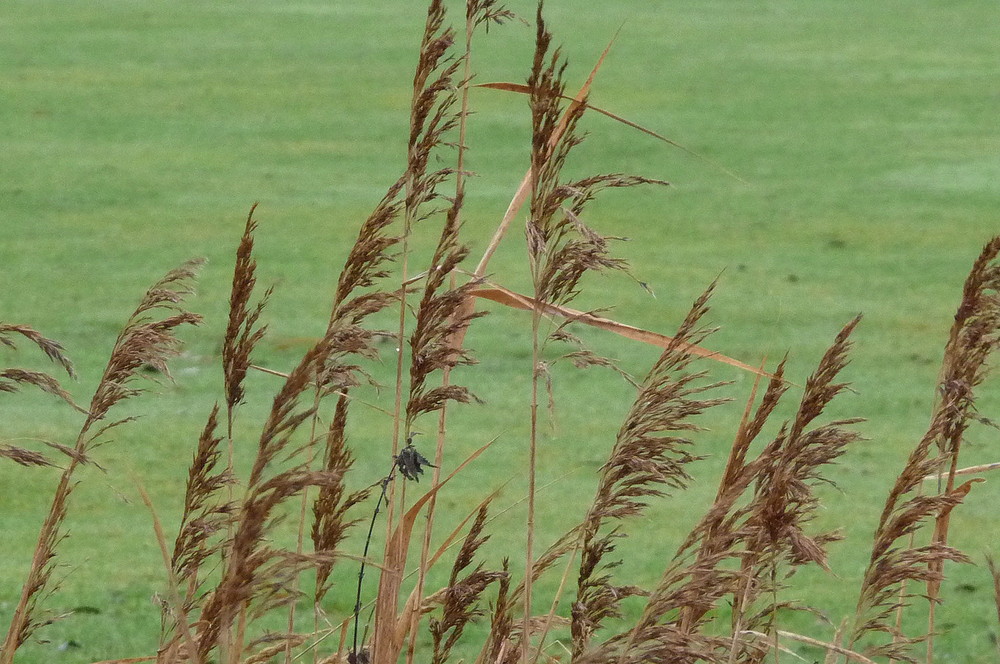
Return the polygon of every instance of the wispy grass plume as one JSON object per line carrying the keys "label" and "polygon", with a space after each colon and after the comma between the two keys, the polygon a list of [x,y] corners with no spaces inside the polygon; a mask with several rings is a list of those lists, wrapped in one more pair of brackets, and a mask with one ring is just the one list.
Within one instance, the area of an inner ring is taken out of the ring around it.
{"label": "wispy grass plume", "polygon": [[490,537],[483,532],[488,512],[488,504],[484,504],[480,509],[456,557],[447,585],[443,591],[441,601],[441,618],[431,618],[429,627],[433,647],[431,661],[435,664],[444,664],[448,659],[452,649],[461,638],[467,625],[484,614],[480,604],[480,596],[493,583],[508,578],[505,571],[487,571],[481,563],[465,574],[465,570],[472,564],[477,551]]}
{"label": "wispy grass plume", "polygon": [[698,384],[705,374],[688,370],[694,358],[683,350],[687,343],[699,343],[711,332],[698,326],[706,311],[711,287],[695,303],[674,337],[677,344],[664,350],[641,384],[635,401],[626,415],[609,458],[602,468],[595,499],[581,527],[581,558],[576,597],[572,612],[573,654],[579,658],[587,648],[592,635],[607,619],[620,617],[620,602],[631,595],[644,593],[638,588],[613,584],[611,573],[618,562],[604,562],[605,556],[614,551],[615,540],[622,536],[616,528],[604,529],[604,523],[642,516],[649,499],[665,496],[667,490],[684,490],[691,479],[685,467],[700,458],[690,451],[694,442],[688,437],[702,428],[692,420],[710,408],[724,403],[725,399],[707,399],[700,396],[717,386]]}
{"label": "wispy grass plume", "polygon": [[[534,550],[539,383],[546,380],[548,366],[543,360],[543,350],[548,341],[566,339],[557,328],[554,336],[542,332],[544,304],[566,305],[578,294],[578,284],[585,273],[627,269],[626,263],[609,252],[612,238],[593,231],[581,218],[584,208],[600,190],[609,187],[625,187],[654,182],[645,178],[621,175],[599,175],[568,182],[563,179],[562,170],[571,151],[582,139],[578,131],[578,123],[586,108],[586,97],[563,110],[565,64],[558,49],[551,50],[552,35],[545,26],[542,1],[537,5],[535,50],[529,79],[532,131],[529,216],[526,225],[528,261],[535,305],[532,310],[532,387],[530,407],[531,426],[529,444],[527,522],[523,633],[530,634],[535,557]],[[522,641],[522,659],[528,659],[529,638]]]}
{"label": "wispy grass plume", "polygon": [[[50,509],[41,527],[30,568],[26,574],[20,597],[0,653],[0,664],[12,664],[16,651],[30,636],[40,624],[37,614],[37,601],[48,587],[54,564],[55,549],[62,538],[61,526],[67,514],[70,494],[75,486],[74,475],[78,466],[84,462],[95,443],[111,429],[127,422],[132,418],[101,424],[115,405],[142,392],[134,383],[142,368],[148,366],[169,377],[166,361],[179,353],[180,343],[175,334],[177,328],[183,325],[198,324],[202,317],[179,308],[185,297],[191,293],[191,283],[202,261],[190,261],[169,272],[148,290],[118,336],[103,374],[96,388],[85,419],[54,493]],[[48,348],[59,357],[61,351],[46,343]]]}
{"label": "wispy grass plume", "polygon": [[[45,337],[30,326],[5,323],[0,322],[0,344],[11,349],[17,349],[15,335],[26,339],[40,350],[53,362],[59,365],[70,378],[76,378],[75,371],[61,344]],[[0,369],[0,392],[16,392],[24,385],[29,385],[37,388],[64,401],[81,412],[87,413],[73,401],[72,397],[50,373],[11,367]],[[6,458],[22,465],[51,465],[41,453],[13,446],[5,445],[0,448],[0,457]]]}
{"label": "wispy grass plume", "polygon": [[[973,481],[957,486],[955,480],[959,453],[966,430],[977,418],[974,390],[984,380],[989,356],[1000,342],[1000,267],[995,263],[1000,250],[1000,237],[995,237],[986,245],[974,264],[964,286],[962,297],[946,346],[938,388],[939,394],[928,430],[911,453],[888,496],[875,532],[870,561],[861,586],[851,644],[879,632],[890,635],[890,642],[872,646],[865,652],[904,661],[916,661],[910,649],[913,644],[928,638],[933,631],[933,607],[930,627],[923,632],[906,634],[892,616],[903,609],[911,597],[905,586],[909,582],[924,583],[932,607],[937,603],[944,561],[969,562],[967,556],[947,543],[948,516],[969,491]],[[925,476],[946,471],[946,481],[936,494],[924,494],[922,488]],[[915,542],[914,538],[932,519],[935,523],[934,531],[926,545]],[[927,660],[933,659],[933,642],[929,641]]]}
{"label": "wispy grass plume", "polygon": [[255,348],[265,336],[267,328],[258,322],[272,292],[269,288],[254,306],[250,304],[256,284],[256,261],[253,256],[254,234],[259,224],[253,219],[256,203],[250,210],[237,251],[229,305],[229,316],[222,347],[222,357],[225,399],[227,410],[227,433],[229,441],[229,463],[231,467],[233,453],[232,444],[234,413],[236,407],[243,402],[245,395],[243,383],[251,364],[251,356]]}

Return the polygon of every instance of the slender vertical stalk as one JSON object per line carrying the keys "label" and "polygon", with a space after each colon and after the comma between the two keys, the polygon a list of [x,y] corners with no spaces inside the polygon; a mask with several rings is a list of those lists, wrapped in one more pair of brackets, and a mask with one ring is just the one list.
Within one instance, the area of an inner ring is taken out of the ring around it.
{"label": "slender vertical stalk", "polygon": [[[463,57],[463,73],[461,99],[461,108],[458,119],[458,131],[459,135],[456,160],[455,185],[455,201],[463,201],[465,186],[464,176],[469,106],[469,87],[471,76],[471,47],[476,17],[471,7],[467,4],[465,35],[465,51]],[[436,493],[428,503],[418,571],[416,594],[418,598],[422,597],[429,556],[429,552],[432,535],[433,518],[436,505]],[[432,480],[432,488],[439,483],[443,458],[443,451],[446,437],[447,409],[447,402],[444,402],[439,413]],[[410,626],[406,660],[407,664],[414,664],[416,642],[420,611],[413,612],[412,621]],[[451,366],[445,366],[442,372],[442,385],[447,387],[450,383]],[[453,273],[450,278],[450,288],[454,288],[456,281]],[[458,209],[456,215],[462,214]],[[460,219],[455,221],[460,224]]]}
{"label": "slender vertical stalk", "polygon": [[534,569],[534,544],[537,444],[538,378],[538,369],[541,356],[539,340],[541,311],[536,307],[532,314],[532,374],[530,416],[529,455],[526,532],[525,576],[524,581],[524,614],[522,644],[522,661],[526,664],[529,660],[530,625],[532,613],[532,592]]}
{"label": "slender vertical stalk", "polygon": [[[308,458],[306,462],[306,469],[311,471],[315,462],[316,454],[318,411],[322,394],[322,379],[317,374],[313,406],[308,443]],[[301,556],[304,550],[305,524],[311,487],[306,486],[301,493],[296,545],[296,555]],[[293,597],[288,606],[287,635],[294,634],[294,629],[296,613],[296,603]],[[285,648],[285,664],[292,664],[292,640],[287,640]],[[292,581],[293,591],[297,591],[299,586],[299,578],[297,574]]]}
{"label": "slender vertical stalk", "polygon": [[[393,458],[399,453],[402,417],[403,374],[404,370],[403,343],[405,336],[407,290],[409,241],[413,216],[413,211],[408,208],[405,211],[403,234],[402,232],[400,266],[402,287],[399,292],[399,314],[396,338],[396,369],[391,447],[391,451]],[[386,541],[388,541],[394,525],[395,509],[395,487],[391,486],[388,493],[386,511]],[[406,187],[407,199],[412,186],[412,178],[408,177]]]}

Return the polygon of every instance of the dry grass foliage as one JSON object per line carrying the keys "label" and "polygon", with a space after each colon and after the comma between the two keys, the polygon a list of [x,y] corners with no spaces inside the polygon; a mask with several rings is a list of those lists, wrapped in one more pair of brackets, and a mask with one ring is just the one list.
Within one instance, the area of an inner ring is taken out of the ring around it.
{"label": "dry grass foliage", "polygon": [[[892,486],[879,522],[853,620],[823,640],[780,630],[779,611],[794,607],[785,591],[797,569],[810,564],[828,570],[827,547],[839,534],[815,530],[816,486],[826,481],[826,468],[861,438],[856,419],[824,420],[823,411],[848,386],[841,378],[859,318],[846,323],[800,391],[785,379],[785,363],[755,369],[707,349],[705,318],[714,284],[696,301],[671,337],[570,308],[586,273],[629,270],[612,251],[615,239],[591,227],[586,207],[603,189],[667,183],[622,173],[564,179],[564,167],[582,138],[579,128],[596,68],[578,95],[566,95],[563,62],[538,6],[536,47],[526,86],[500,82],[489,87],[529,95],[532,130],[530,167],[476,269],[462,270],[470,251],[461,239],[472,48],[476,31],[514,18],[501,3],[469,0],[463,41],[449,25],[443,3],[431,1],[414,77],[407,153],[401,175],[362,225],[341,271],[325,332],[283,377],[254,445],[235,433],[255,349],[267,333],[261,319],[272,291],[257,294],[253,209],[237,250],[222,357],[223,390],[195,444],[178,530],[171,544],[153,515],[166,566],[161,649],[147,661],[243,664],[271,661],[374,662],[465,660],[488,664],[564,659],[581,664],[777,661],[795,640],[823,648],[828,661],[932,661],[934,614],[947,561],[969,562],[949,541],[949,517],[978,479],[959,482],[961,445],[970,422],[989,422],[976,411],[975,391],[985,378],[988,358],[1000,341],[1000,237],[991,240],[971,270],[947,345],[932,422]],[[475,303],[483,298],[531,313],[531,433],[524,456],[527,479],[524,576],[515,579],[507,560],[491,565],[479,553],[488,535],[490,495],[434,548],[431,537],[437,495],[493,442],[488,442],[445,475],[447,405],[478,401],[466,387],[451,382],[451,369],[476,361],[464,345],[465,331],[483,315]],[[142,391],[135,381],[145,366],[169,377],[167,360],[179,350],[176,330],[201,320],[181,307],[198,263],[193,261],[171,272],[149,289],[123,328],[88,407],[77,407],[55,378],[43,372],[12,368],[0,371],[0,392],[34,386],[79,408],[85,419],[74,444],[45,443],[63,456],[61,465],[40,450],[0,445],[0,457],[25,466],[57,466],[61,473],[0,656],[5,664],[45,620],[38,601],[53,589],[50,579],[78,468],[110,429],[129,422],[108,417],[116,405]],[[541,551],[535,543],[538,409],[555,361],[615,368],[613,362],[588,350],[567,324],[590,325],[662,347],[662,354],[641,382],[596,482],[595,496],[576,526]],[[742,368],[756,377],[713,500],[651,587],[641,588],[620,577],[615,545],[625,536],[624,521],[642,518],[649,503],[686,490],[704,414],[725,403],[706,371],[712,359]],[[365,368],[381,358],[376,338],[388,334],[396,340],[395,404],[385,449],[363,451],[383,457],[387,475],[349,484],[356,455],[347,438],[353,388],[374,381]],[[525,203],[527,260],[533,292],[524,296],[485,279],[488,260]],[[62,347],[26,325],[0,324],[0,344],[28,341],[73,377]],[[272,535],[279,520],[298,514],[297,544],[283,547]],[[914,626],[905,609],[919,595],[930,601],[931,624]],[[536,597],[537,579],[563,569],[559,593],[569,597]],[[787,392],[802,391],[791,419],[766,427]],[[415,270],[415,233],[438,237],[429,261]],[[334,586],[332,572],[345,559],[360,570],[356,586]],[[387,334],[368,324],[374,314],[396,307],[399,329]],[[443,588],[427,587],[429,569],[450,556],[451,570]],[[351,599],[351,615],[327,616],[329,593]],[[369,547],[383,507],[386,537],[381,556],[372,556]],[[551,657],[544,645],[554,629],[566,635],[565,656]],[[437,430],[432,463],[416,437]],[[634,621],[622,622],[624,601],[641,606]],[[378,569],[378,588],[363,583],[368,568]],[[295,614],[299,604],[312,605],[312,621]],[[283,632],[272,629],[276,614],[287,615]],[[422,629],[429,635],[427,651],[415,639]],[[926,640],[925,655],[913,647]]]}

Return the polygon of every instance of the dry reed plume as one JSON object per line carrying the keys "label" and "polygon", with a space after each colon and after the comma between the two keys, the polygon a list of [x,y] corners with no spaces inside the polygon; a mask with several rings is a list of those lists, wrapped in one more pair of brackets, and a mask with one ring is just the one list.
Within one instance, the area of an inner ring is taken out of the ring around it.
{"label": "dry reed plume", "polygon": [[[782,629],[783,610],[800,609],[789,592],[796,571],[809,564],[831,573],[827,548],[841,536],[814,526],[820,503],[816,490],[848,447],[862,439],[857,418],[830,419],[823,414],[842,391],[857,317],[842,328],[801,389],[791,385],[784,360],[768,372],[708,349],[706,318],[714,283],[694,303],[671,337],[571,308],[588,274],[629,271],[628,263],[611,253],[616,238],[593,229],[588,206],[602,190],[666,182],[618,173],[569,178],[563,174],[582,138],[580,124],[598,65],[577,95],[566,95],[564,61],[537,5],[534,53],[526,85],[497,82],[486,87],[528,96],[532,133],[526,174],[475,269],[465,269],[470,252],[463,225],[464,205],[472,194],[466,162],[474,33],[515,18],[502,3],[468,0],[463,41],[449,25],[444,3],[431,0],[418,53],[401,174],[363,222],[341,270],[324,328],[291,370],[263,369],[282,379],[261,422],[249,422],[247,376],[255,369],[271,288],[258,295],[254,207],[250,210],[236,251],[228,318],[221,348],[221,393],[194,444],[176,536],[169,543],[154,512],[154,530],[166,565],[161,638],[158,653],[134,661],[252,664],[278,660],[362,664],[465,661],[499,664],[569,661],[575,664],[757,663],[781,657],[794,641],[825,651],[826,662],[933,661],[934,607],[940,603],[946,563],[970,560],[950,543],[950,516],[979,478],[960,483],[960,450],[972,422],[992,423],[976,410],[975,391],[985,379],[989,356],[1000,342],[1000,237],[989,242],[968,277],[947,345],[931,425],[891,487],[877,529],[852,623],[818,639]],[[457,453],[448,443],[448,407],[482,402],[465,386],[452,382],[452,370],[476,364],[463,340],[485,312],[475,310],[482,299],[528,313],[531,335],[530,394],[526,394],[524,565],[490,561],[487,544],[495,492],[463,510],[445,536],[435,530],[438,501],[495,440],[483,432],[476,451]],[[593,501],[581,507],[576,525],[543,547],[538,540],[539,410],[556,362],[616,369],[615,363],[588,350],[571,325],[600,328],[662,350],[642,380],[596,479]],[[144,366],[168,376],[167,360],[178,352],[177,327],[201,321],[180,307],[198,264],[193,261],[170,273],[149,290],[119,335],[74,444],[45,443],[66,457],[0,656],[0,664],[12,664],[16,652],[42,624],[38,604],[48,591],[77,470],[108,431],[130,420],[107,420],[112,408],[142,391],[134,382]],[[692,484],[692,466],[708,456],[699,446],[706,419],[728,402],[710,376],[711,361],[737,367],[755,378],[711,501],[665,562],[658,580],[645,586],[626,577],[618,547],[655,500],[674,500]],[[360,444],[351,445],[351,415],[360,386],[374,385],[381,337],[394,340],[392,407],[381,411]],[[530,296],[508,289],[486,272],[488,262],[523,204]],[[33,386],[76,406],[54,377],[36,370],[0,370],[0,393]],[[0,345],[24,338],[74,377],[61,345],[22,325],[0,324]],[[0,456],[25,466],[57,465],[41,451],[3,444]],[[931,624],[915,628],[904,609],[920,593],[929,599]],[[802,391],[786,422],[773,422],[787,393]],[[337,563],[357,569],[357,583],[338,583]],[[358,458],[370,459],[385,475],[362,478]],[[374,328],[379,313],[398,318],[391,333]],[[291,519],[298,538],[290,545],[276,525]],[[415,250],[417,234],[432,239],[428,257]],[[553,596],[539,596],[543,576],[559,587]],[[989,563],[1000,611],[1000,573]],[[550,655],[558,632],[564,655]],[[296,611],[303,602],[312,609],[309,621]],[[364,582],[372,568],[379,576],[377,587]],[[922,661],[912,646],[927,641]],[[432,574],[448,558],[451,571]],[[374,534],[384,520],[384,542]]]}
{"label": "dry reed plume", "polygon": [[[0,652],[0,663],[9,664],[13,662],[15,652],[31,635],[39,625],[37,602],[44,592],[53,590],[49,586],[58,544],[62,538],[61,526],[67,515],[70,497],[75,485],[74,474],[78,466],[89,461],[89,452],[112,429],[129,422],[131,418],[105,422],[107,416],[115,405],[142,392],[134,384],[140,369],[148,366],[169,377],[166,360],[179,352],[179,342],[174,334],[178,326],[198,324],[202,318],[179,307],[185,296],[190,294],[190,283],[201,262],[193,260],[170,272],[148,290],[118,336],[103,374],[95,390],[83,424],[73,446],[67,448],[68,462],[63,470],[53,495],[49,511],[40,529],[30,568],[26,573],[20,597]],[[47,354],[67,366],[58,345],[38,337],[29,336],[36,344],[40,344]]]}

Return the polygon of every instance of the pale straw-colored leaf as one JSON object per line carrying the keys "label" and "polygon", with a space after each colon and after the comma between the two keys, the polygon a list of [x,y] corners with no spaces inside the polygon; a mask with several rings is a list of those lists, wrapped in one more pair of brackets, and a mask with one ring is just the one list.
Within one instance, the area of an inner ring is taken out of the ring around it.
{"label": "pale straw-colored leaf", "polygon": [[473,290],[471,295],[499,303],[512,308],[529,311],[539,308],[547,315],[559,316],[612,332],[621,336],[655,346],[665,348],[675,345],[678,349],[689,354],[724,363],[754,374],[771,378],[771,374],[763,370],[720,353],[697,345],[678,341],[672,337],[566,307],[540,301],[491,283],[490,286]]}

